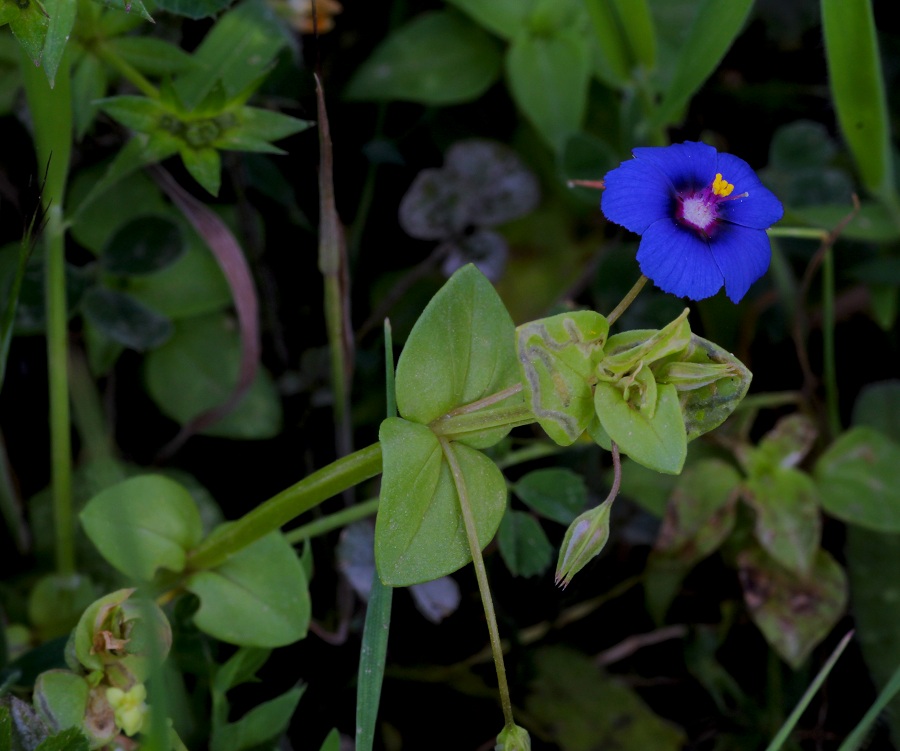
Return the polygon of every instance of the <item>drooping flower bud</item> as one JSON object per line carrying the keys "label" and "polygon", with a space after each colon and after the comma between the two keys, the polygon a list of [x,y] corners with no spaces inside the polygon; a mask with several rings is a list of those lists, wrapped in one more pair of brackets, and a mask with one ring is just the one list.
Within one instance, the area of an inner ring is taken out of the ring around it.
{"label": "drooping flower bud", "polygon": [[599,506],[584,512],[571,523],[561,545],[555,580],[558,585],[564,587],[568,585],[575,574],[579,571],[592,559],[601,552],[609,537],[609,519],[613,499],[609,499]]}
{"label": "drooping flower bud", "polygon": [[497,737],[497,742],[495,746],[495,751],[531,751],[531,744],[530,737],[527,731],[519,726],[513,724],[511,725],[506,725]]}

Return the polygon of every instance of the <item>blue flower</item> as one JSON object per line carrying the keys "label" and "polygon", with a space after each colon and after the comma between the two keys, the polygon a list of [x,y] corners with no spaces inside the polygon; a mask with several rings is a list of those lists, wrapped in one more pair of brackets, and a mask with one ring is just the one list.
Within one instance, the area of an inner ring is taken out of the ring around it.
{"label": "blue flower", "polygon": [[637,258],[641,271],[666,293],[698,300],[714,295],[724,284],[728,297],[737,304],[752,284],[764,274],[770,262],[771,248],[765,229],[783,217],[783,207],[773,193],[764,187],[750,166],[739,158],[699,142],[686,142],[665,147],[646,147],[633,149],[634,159],[623,163],[606,175],[601,207],[607,219],[641,235]]}

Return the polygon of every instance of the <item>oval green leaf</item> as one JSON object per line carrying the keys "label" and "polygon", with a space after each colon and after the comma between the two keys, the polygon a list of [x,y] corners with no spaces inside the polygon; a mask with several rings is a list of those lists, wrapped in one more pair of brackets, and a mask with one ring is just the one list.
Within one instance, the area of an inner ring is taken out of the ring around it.
{"label": "oval green leaf", "polygon": [[306,575],[296,553],[280,532],[273,532],[237,552],[217,568],[192,574],[185,583],[186,588],[200,598],[200,608],[193,619],[200,630],[222,641],[243,646],[274,647],[285,646],[306,637],[311,611]]}
{"label": "oval green leaf", "polygon": [[180,229],[176,223],[161,216],[141,216],[130,221],[118,229],[105,246],[101,260],[103,266],[109,273],[127,275],[140,275],[153,273],[169,266],[182,256],[185,248]]}
{"label": "oval green leaf", "polygon": [[82,301],[82,310],[87,321],[112,341],[140,352],[151,350],[163,344],[172,334],[173,328],[170,320],[125,292],[98,286],[88,290]]}
{"label": "oval green leaf", "polygon": [[510,572],[515,576],[530,577],[544,573],[552,562],[553,548],[538,521],[527,513],[511,510],[504,516],[499,528],[498,537],[499,551]]}
{"label": "oval green leaf", "polygon": [[876,430],[866,427],[855,427],[840,436],[817,461],[814,472],[822,507],[830,514],[847,522],[878,531],[900,532],[900,486],[897,482],[897,469],[900,464],[900,446]]}
{"label": "oval green leaf", "polygon": [[[231,394],[237,378],[240,356],[240,345],[237,333],[228,318],[223,315],[214,314],[180,321],[175,324],[175,333],[167,343],[146,355],[144,372],[148,391],[163,413],[182,424],[222,402]],[[254,383],[236,408],[221,420],[202,430],[202,434],[233,438],[260,439],[272,437],[279,432],[281,424],[281,404],[275,385],[267,371],[260,369]]]}
{"label": "oval green leaf", "polygon": [[[515,329],[509,314],[490,282],[471,264],[457,271],[428,304],[413,328],[398,361],[396,376],[397,407],[403,418],[426,425],[457,407],[476,401],[519,383],[519,374],[515,348]],[[508,431],[495,431],[497,441]]]}
{"label": "oval green leaf", "polygon": [[[383,451],[384,472],[376,527],[375,552],[378,573],[384,583],[393,586],[406,586],[436,579],[459,569],[472,559],[453,478],[437,437],[428,427],[397,418],[389,418],[382,423],[379,437]],[[493,462],[481,452],[458,443],[452,445],[468,491],[480,545],[483,550],[493,537],[505,512],[507,491],[503,475]]]}
{"label": "oval green leaf", "polygon": [[359,68],[345,91],[346,98],[357,100],[403,100],[438,106],[471,101],[485,92],[499,77],[501,62],[500,52],[495,41],[479,27],[464,17],[450,12],[436,11],[421,15],[392,33]]}
{"label": "oval green leaf", "polygon": [[125,480],[102,491],[90,500],[79,516],[87,535],[107,561],[127,576],[143,581],[149,581],[160,566],[177,573],[184,569],[187,551],[200,541],[202,534],[202,523],[196,504],[188,490],[175,481],[160,475],[144,475]]}

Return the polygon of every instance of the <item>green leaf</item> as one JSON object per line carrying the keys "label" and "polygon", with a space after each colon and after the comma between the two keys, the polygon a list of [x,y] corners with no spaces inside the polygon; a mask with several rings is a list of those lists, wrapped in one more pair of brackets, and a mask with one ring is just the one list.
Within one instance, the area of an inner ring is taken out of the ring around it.
{"label": "green leaf", "polygon": [[590,384],[597,364],[603,356],[609,325],[604,317],[592,311],[579,311],[559,315],[522,325],[516,331],[516,344],[523,377],[526,398],[538,422],[552,440],[564,446],[573,444],[585,431],[594,416],[593,396]]}
{"label": "green leaf", "polygon": [[290,690],[275,698],[259,705],[250,710],[237,721],[214,729],[210,744],[211,751],[240,751],[260,746],[267,741],[271,741],[285,732],[305,690],[305,685]]}
{"label": "green leaf", "polygon": [[621,390],[611,383],[599,382],[595,389],[595,409],[600,423],[611,439],[617,443],[621,451],[637,462],[651,469],[670,474],[677,474],[681,471],[686,455],[687,436],[676,389],[671,385],[658,386],[653,417],[649,416],[624,398]]}
{"label": "green leaf", "polygon": [[127,278],[124,282],[123,289],[140,301],[172,319],[192,317],[223,310],[232,304],[231,291],[218,264],[207,246],[191,229],[187,234],[185,253],[172,265],[151,275]]}
{"label": "green leaf", "polygon": [[132,130],[143,133],[151,133],[160,127],[160,121],[163,117],[172,116],[168,109],[158,100],[143,96],[131,95],[124,95],[103,99],[98,104],[103,111],[118,122]]}
{"label": "green leaf", "polygon": [[[426,425],[454,409],[494,394],[519,383],[519,372],[515,351],[515,329],[508,313],[490,282],[471,264],[456,272],[431,300],[412,329],[399,359],[396,371],[397,404],[400,415],[408,420]],[[492,430],[479,447],[493,444],[507,433],[508,429]],[[519,401],[514,397],[499,403],[505,406]]]}
{"label": "green leaf", "polygon": [[858,425],[864,425],[878,430],[895,442],[900,444],[900,380],[872,383],[864,387],[858,397],[853,410],[853,424]]}
{"label": "green leaf", "polygon": [[[14,332],[18,303],[29,260],[29,254],[28,233],[15,252],[0,253],[0,293],[6,298],[6,302],[0,310],[0,391],[4,381],[9,350]],[[9,267],[8,281],[3,278],[3,269]]]}
{"label": "green leaf", "polygon": [[185,587],[200,598],[200,607],[194,617],[195,625],[210,636],[232,644],[271,648],[287,645],[306,637],[311,611],[307,580],[301,564],[294,550],[280,532],[273,532],[235,553],[216,569],[194,573],[186,580]]}
{"label": "green leaf", "polygon": [[51,87],[55,85],[55,78],[75,21],[77,4],[74,0],[42,0],[49,19],[46,37],[44,42],[42,59],[41,63]]}
{"label": "green leaf", "polygon": [[844,521],[878,531],[900,532],[900,486],[897,482],[897,468],[900,464],[900,446],[876,430],[861,426],[852,428],[839,437],[818,460],[814,469],[821,505],[826,512]]}
{"label": "green leaf", "polygon": [[89,751],[90,745],[88,740],[79,727],[71,727],[47,738],[38,745],[35,751]]}
{"label": "green leaf", "polygon": [[[224,401],[232,392],[238,376],[240,345],[237,334],[229,318],[218,313],[176,321],[174,334],[164,345],[149,352],[144,361],[144,374],[148,391],[163,413],[183,425]],[[280,397],[270,375],[261,367],[254,383],[236,408],[225,417],[201,431],[205,435],[249,439],[271,438],[280,431],[282,418]]]}
{"label": "green leaf", "polygon": [[391,33],[357,70],[344,92],[346,98],[353,100],[400,100],[440,106],[470,101],[482,95],[500,76],[501,56],[496,42],[477,26],[458,14],[442,11],[433,11],[421,15]]}
{"label": "green leaf", "polygon": [[621,25],[621,19],[611,0],[585,0],[585,4],[591,19],[596,42],[598,62],[603,79],[615,86],[622,87],[631,79],[632,71],[631,56],[628,48],[626,32]]}
{"label": "green leaf", "polygon": [[487,4],[481,0],[448,0],[449,3],[466,13],[482,26],[505,39],[512,39],[518,32],[524,28],[535,5],[535,0],[496,0]]}
{"label": "green leaf", "polygon": [[513,41],[507,53],[506,66],[509,88],[517,105],[545,141],[556,153],[561,153],[567,139],[580,130],[586,109],[590,74],[590,53],[584,36],[568,30],[560,30],[550,36],[534,36],[521,32]]}
{"label": "green leaf", "polygon": [[[900,595],[897,584],[900,579],[900,535],[882,533],[852,526],[847,528],[846,558],[850,587],[853,618],[857,630],[856,637],[862,649],[863,656],[877,687],[886,686],[900,660],[900,633],[896,626],[900,619]],[[900,699],[895,698],[886,716],[895,746],[900,739],[900,726],[895,719],[900,708]]]}
{"label": "green leaf", "polygon": [[692,336],[687,318],[689,310],[685,309],[680,315],[660,330],[632,330],[617,334],[610,338],[606,347],[606,353],[600,364],[603,373],[615,377],[623,376],[634,371],[642,362],[649,366],[660,360],[689,351],[692,341]]}
{"label": "green leaf", "polygon": [[173,43],[153,37],[128,35],[105,40],[104,45],[127,63],[146,75],[161,77],[184,73],[192,69],[197,63],[192,56]]}
{"label": "green leaf", "polygon": [[49,20],[39,0],[24,0],[20,3],[11,2],[7,0],[0,9],[0,23],[8,22],[12,32],[22,48],[35,65],[40,65],[44,43],[49,25]]}
{"label": "green leaf", "polygon": [[243,107],[239,112],[239,123],[236,131],[241,137],[253,138],[263,141],[275,141],[300,132],[312,127],[313,122],[296,118],[279,112],[253,107]]}
{"label": "green leaf", "polygon": [[212,683],[212,689],[223,695],[232,688],[255,680],[257,671],[263,666],[271,654],[271,650],[254,647],[241,647],[223,664],[216,669]]}
{"label": "green leaf", "polygon": [[822,21],[832,97],[843,136],[856,162],[863,184],[873,195],[896,202],[894,182],[893,157],[890,140],[891,129],[889,120],[875,24],[870,0],[821,0]]}
{"label": "green leaf", "polygon": [[[881,204],[870,201],[862,201],[860,209],[841,231],[841,237],[846,239],[882,243],[892,242],[900,238],[900,229],[889,210]],[[788,208],[786,221],[794,221],[830,231],[851,213],[852,208],[846,204],[796,207]]]}
{"label": "green leaf", "polygon": [[654,550],[670,558],[675,558],[687,565],[692,565],[704,559],[718,548],[731,532],[735,524],[737,494],[742,477],[733,466],[719,459],[704,459],[688,467],[678,480],[667,503],[664,517]]}
{"label": "green leaf", "polygon": [[815,483],[809,475],[796,469],[778,467],[774,471],[755,477],[747,478],[745,499],[756,513],[755,535],[758,541],[777,562],[798,576],[803,577],[808,575],[820,543],[821,533],[821,519]]}
{"label": "green leaf", "polygon": [[586,483],[581,476],[570,470],[562,468],[547,468],[529,472],[512,485],[513,492],[532,509],[543,516],[562,524],[568,525],[583,511],[587,503],[588,495]]}
{"label": "green leaf", "polygon": [[177,223],[167,218],[152,215],[138,217],[119,227],[105,245],[101,259],[104,269],[112,274],[137,275],[154,273],[172,264],[180,258],[184,252],[185,248],[181,232]]}
{"label": "green leaf", "polygon": [[841,566],[827,553],[820,549],[817,553],[808,577],[802,579],[780,566],[762,550],[744,550],[738,557],[739,573],[745,600],[752,618],[770,645],[792,668],[798,669],[817,645],[825,638],[843,614],[847,600],[847,578]]}
{"label": "green leaf", "polygon": [[69,574],[63,575],[54,573],[42,576],[31,588],[28,598],[28,618],[31,626],[36,629],[41,639],[46,640],[68,634],[77,623],[82,613],[97,597],[96,587],[88,577],[82,574]]}
{"label": "green leaf", "polygon": [[552,562],[553,548],[538,521],[530,515],[521,511],[510,510],[504,516],[498,531],[498,544],[501,556],[512,574],[516,576],[529,577],[544,573]]}
{"label": "green leaf", "polygon": [[656,40],[653,20],[647,0],[612,0],[620,19],[634,64],[643,66],[645,73],[654,68],[656,60]]}
{"label": "green leaf", "polygon": [[102,491],[90,500],[79,517],[87,535],[107,561],[127,576],[150,582],[159,566],[178,573],[185,568],[187,552],[198,543],[202,535],[202,525],[196,504],[189,492],[179,483],[160,475],[144,475],[125,480]]}
{"label": "green leaf", "polygon": [[166,318],[126,293],[100,286],[96,286],[88,290],[83,299],[81,307],[85,317],[95,328],[113,341],[140,352],[151,350],[161,345],[171,337],[173,330],[172,323]]}
{"label": "green leaf", "polygon": [[724,3],[719,0],[703,0],[698,5],[693,23],[681,48],[672,78],[654,115],[650,118],[652,127],[660,127],[677,121],[687,103],[716,69],[743,27],[753,5],[753,0],[730,0]]}
{"label": "green leaf", "polygon": [[595,749],[652,749],[656,751],[676,751],[682,748],[685,741],[684,733],[676,726],[662,719],[647,707],[635,691],[597,668],[588,656],[567,648],[557,646],[540,648],[533,657],[536,674],[526,699],[526,708],[530,717],[544,730],[549,740],[568,751],[591,751]]}
{"label": "green leaf", "polygon": [[47,725],[55,731],[81,727],[87,707],[90,687],[85,677],[68,670],[56,669],[42,672],[35,683],[33,703],[39,714]]}
{"label": "green leaf", "polygon": [[336,728],[333,728],[324,741],[319,751],[340,751],[340,735]]}
{"label": "green leaf", "polygon": [[156,0],[155,4],[157,8],[177,15],[181,15],[191,19],[199,19],[211,16],[221,11],[227,7],[231,0]]}
{"label": "green leaf", "polygon": [[661,368],[658,378],[659,383],[672,383],[677,387],[688,442],[719,426],[731,415],[748,391],[753,376],[739,359],[714,343],[692,334],[687,355],[678,360],[682,363],[698,365],[713,374],[705,384],[700,379],[687,383],[679,382],[673,377],[674,363],[670,363],[667,370]]}
{"label": "green leaf", "polygon": [[210,147],[195,149],[184,145],[179,150],[184,166],[194,179],[213,196],[217,196],[221,182],[221,158],[218,151],[214,148]]}
{"label": "green leaf", "polygon": [[[428,427],[397,418],[389,418],[382,423],[379,436],[383,452],[384,472],[376,528],[375,551],[378,573],[384,583],[393,586],[406,586],[436,579],[459,569],[472,559],[453,478],[437,437]],[[505,512],[507,489],[502,473],[486,455],[463,444],[453,443],[452,448],[462,471],[474,517],[480,547],[484,548],[493,537]]]}
{"label": "green leaf", "polygon": [[105,64],[94,55],[84,55],[74,66],[72,76],[72,92],[73,120],[76,138],[80,140],[86,134],[93,122],[99,109],[96,102],[105,96],[108,84]]}

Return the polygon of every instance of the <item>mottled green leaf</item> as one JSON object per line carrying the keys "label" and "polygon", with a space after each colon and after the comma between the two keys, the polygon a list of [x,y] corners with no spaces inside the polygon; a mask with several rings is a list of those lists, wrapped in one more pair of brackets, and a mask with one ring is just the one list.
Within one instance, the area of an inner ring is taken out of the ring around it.
{"label": "mottled green leaf", "polygon": [[862,425],[878,430],[896,443],[900,444],[900,380],[893,380],[867,384],[861,391],[853,408],[853,424]]}
{"label": "mottled green leaf", "polygon": [[748,478],[744,498],[756,513],[755,536],[762,546],[779,563],[799,577],[808,576],[820,543],[821,533],[821,519],[815,483],[808,474],[788,467],[776,467],[770,472]]}
{"label": "mottled green leaf", "polygon": [[818,550],[808,577],[801,578],[781,567],[763,551],[750,549],[742,552],[738,558],[739,574],[744,593],[744,598],[752,618],[774,650],[795,670],[801,666],[814,648],[825,638],[842,615],[847,603],[847,580],[843,569],[826,551]]}
{"label": "mottled green leaf", "polygon": [[684,732],[652,712],[635,692],[622,683],[601,672],[587,656],[563,647],[544,647],[536,652],[534,658],[536,674],[526,701],[526,707],[531,717],[556,744],[567,751],[594,751],[598,749],[652,749],[656,751],[678,751],[685,742]]}
{"label": "mottled green leaf", "polygon": [[900,485],[897,481],[897,469],[900,465],[900,446],[875,429],[860,426],[851,429],[839,437],[820,457],[815,466],[814,473],[822,506],[828,513],[849,523],[884,532],[900,532]]}
{"label": "mottled green leaf", "polygon": [[602,357],[609,327],[605,317],[591,311],[580,311],[558,315],[522,325],[516,331],[516,344],[523,377],[526,398],[539,423],[551,439],[561,445],[572,445],[587,428],[594,416],[593,397],[589,380],[593,378],[593,371]]}
{"label": "mottled green leaf", "polygon": [[39,714],[51,729],[55,731],[81,727],[87,707],[90,687],[85,677],[68,670],[55,669],[46,671],[39,676],[34,688],[34,704]]}

